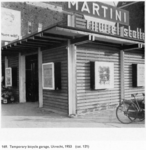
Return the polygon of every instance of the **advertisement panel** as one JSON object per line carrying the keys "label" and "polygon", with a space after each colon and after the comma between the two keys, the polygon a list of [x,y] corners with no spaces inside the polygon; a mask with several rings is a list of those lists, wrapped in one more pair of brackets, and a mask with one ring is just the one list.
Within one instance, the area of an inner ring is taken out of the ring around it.
{"label": "advertisement panel", "polygon": [[14,10],[5,8],[2,8],[1,11],[1,40],[6,41],[11,41],[15,40],[19,38],[20,35],[21,37],[21,12],[19,11]]}
{"label": "advertisement panel", "polygon": [[95,64],[95,89],[103,89],[114,88],[114,63],[108,62],[100,62],[96,61]]}
{"label": "advertisement panel", "polygon": [[144,72],[145,74],[145,69],[144,64],[137,64],[137,86],[145,86],[145,75]]}
{"label": "advertisement panel", "polygon": [[83,14],[84,15],[88,15],[93,17],[102,19],[107,20],[114,22],[115,22],[125,25],[129,25],[129,12],[125,10],[114,7],[106,4],[102,3],[95,1],[97,2],[79,2],[75,1],[77,2],[67,2],[65,6],[64,5],[64,10],[69,11],[71,11],[75,13]]}
{"label": "advertisement panel", "polygon": [[43,78],[42,79],[43,89],[49,89],[54,90],[55,89],[54,82],[54,63],[45,63],[43,64],[42,65],[42,76]]}
{"label": "advertisement panel", "polygon": [[10,68],[6,68],[5,71],[5,82],[6,88],[8,86],[12,86],[12,69]]}

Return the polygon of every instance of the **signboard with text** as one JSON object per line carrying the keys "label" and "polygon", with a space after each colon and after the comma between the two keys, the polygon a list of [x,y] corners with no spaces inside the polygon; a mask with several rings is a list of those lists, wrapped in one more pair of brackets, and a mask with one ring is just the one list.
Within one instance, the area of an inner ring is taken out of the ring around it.
{"label": "signboard with text", "polygon": [[121,23],[119,24],[129,25],[129,12],[125,10],[117,8],[118,7],[115,7],[98,2],[80,2],[74,1],[76,2],[68,2],[65,6],[64,8],[66,11],[70,11],[81,14],[92,16],[96,18],[98,18],[111,21],[114,22]]}
{"label": "signboard with text", "polygon": [[74,13],[75,14],[80,14],[80,16],[76,15],[75,16],[74,24],[73,26],[77,28],[84,29],[85,29],[99,33],[112,35],[112,36],[125,38],[132,39],[140,41],[145,41],[145,33],[142,32],[140,28],[137,28],[137,30],[132,30],[130,26],[129,25],[129,12],[125,10],[120,9],[103,3],[97,2],[67,2],[64,8],[66,11],[70,11]]}
{"label": "signboard with text", "polygon": [[20,11],[12,10],[13,9],[2,8],[1,11],[1,40],[6,41],[11,41],[15,40],[19,38],[20,35],[21,37],[21,15]]}

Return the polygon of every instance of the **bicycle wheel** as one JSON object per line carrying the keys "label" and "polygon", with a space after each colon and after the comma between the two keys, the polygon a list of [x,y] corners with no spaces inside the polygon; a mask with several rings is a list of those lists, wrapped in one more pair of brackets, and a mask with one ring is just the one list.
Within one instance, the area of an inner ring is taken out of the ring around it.
{"label": "bicycle wheel", "polygon": [[140,112],[138,112],[138,117],[136,117],[140,120],[138,121],[141,121],[145,120],[145,111],[144,110]]}
{"label": "bicycle wheel", "polygon": [[119,105],[116,110],[116,116],[119,121],[124,124],[128,124],[132,122],[132,121],[128,116],[128,111],[127,111],[129,107],[129,104],[127,104],[123,103]]}
{"label": "bicycle wheel", "polygon": [[128,117],[132,122],[135,121],[138,115],[138,110],[136,106],[134,106],[136,105],[132,103],[131,106],[130,104],[127,110],[127,113]]}

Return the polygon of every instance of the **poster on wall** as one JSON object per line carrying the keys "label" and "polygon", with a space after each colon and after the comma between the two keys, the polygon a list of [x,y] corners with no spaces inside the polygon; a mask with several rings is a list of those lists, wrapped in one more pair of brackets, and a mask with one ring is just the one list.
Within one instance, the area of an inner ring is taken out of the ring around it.
{"label": "poster on wall", "polygon": [[6,41],[11,41],[15,40],[19,38],[20,35],[21,37],[21,12],[19,11],[14,10],[5,8],[2,8],[1,11],[1,40]]}
{"label": "poster on wall", "polygon": [[54,63],[45,63],[43,64],[42,65],[42,74],[43,80],[42,78],[43,89],[49,89],[54,90],[55,89],[54,84]]}
{"label": "poster on wall", "polygon": [[96,60],[95,65],[95,89],[103,89],[114,88],[114,63],[108,62],[97,62]]}
{"label": "poster on wall", "polygon": [[144,64],[137,64],[137,86],[145,86],[145,77],[144,72],[145,74]]}
{"label": "poster on wall", "polygon": [[6,68],[5,71],[5,83],[6,87],[11,86],[12,86],[12,69],[10,68]]}

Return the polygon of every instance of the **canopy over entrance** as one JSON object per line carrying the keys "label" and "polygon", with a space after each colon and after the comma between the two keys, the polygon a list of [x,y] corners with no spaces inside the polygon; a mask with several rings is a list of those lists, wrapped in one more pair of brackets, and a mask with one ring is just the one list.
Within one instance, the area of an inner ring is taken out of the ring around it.
{"label": "canopy over entrance", "polygon": [[19,40],[14,41],[5,46],[2,47],[2,55],[17,54],[15,53],[23,52],[28,53],[39,50],[37,49],[40,48],[42,49],[40,50],[49,49],[62,46],[67,44],[70,39],[70,41],[71,44],[80,45],[86,43],[93,43],[91,42],[98,43],[102,43],[106,45],[111,43],[115,45],[120,47],[123,50],[130,50],[139,49],[144,50],[144,43],[136,40],[127,39],[119,37],[115,37],[111,35],[107,35],[100,33],[98,33],[88,30],[71,27],[65,27],[58,24],[56,24],[54,25],[49,27],[40,32],[34,33]]}

